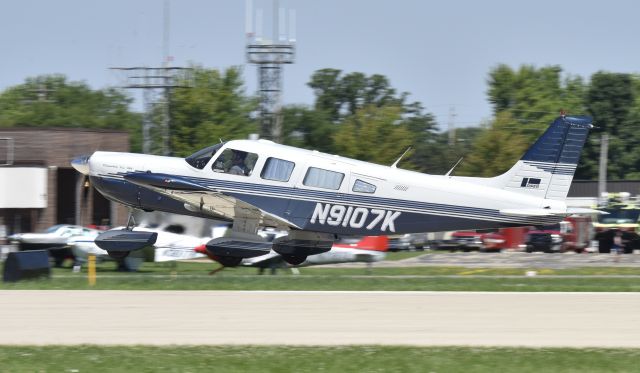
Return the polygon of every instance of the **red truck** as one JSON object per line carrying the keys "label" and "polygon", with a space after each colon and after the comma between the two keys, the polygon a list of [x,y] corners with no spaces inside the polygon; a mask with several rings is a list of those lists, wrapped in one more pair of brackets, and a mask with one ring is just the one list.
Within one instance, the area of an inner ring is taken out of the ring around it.
{"label": "red truck", "polygon": [[571,251],[582,252],[589,246],[593,231],[591,218],[587,216],[569,216],[557,225],[536,228],[532,227],[524,227],[502,228],[496,231],[490,232],[462,231],[453,232],[449,240],[443,240],[436,242],[434,246],[439,249],[470,251],[474,250],[483,251],[500,251],[504,249],[524,249],[528,252],[540,251],[549,252],[558,252]]}
{"label": "red truck", "polygon": [[527,252],[541,251],[550,253],[555,252],[559,252],[574,251],[579,253],[584,251],[589,247],[593,231],[592,219],[588,216],[571,216],[566,218],[558,224],[529,231],[525,243]]}
{"label": "red truck", "polygon": [[511,228],[502,228],[496,231],[489,232],[461,231],[454,232],[449,240],[441,240],[434,245],[439,249],[447,249],[452,251],[461,250],[466,252],[475,250],[482,251],[500,251],[504,249],[516,249],[520,248],[524,240],[528,227],[515,227]]}

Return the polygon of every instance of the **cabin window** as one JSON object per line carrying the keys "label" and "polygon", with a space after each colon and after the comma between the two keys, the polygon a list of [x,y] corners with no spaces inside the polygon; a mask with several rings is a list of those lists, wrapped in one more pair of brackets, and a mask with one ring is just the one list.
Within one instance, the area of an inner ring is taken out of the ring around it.
{"label": "cabin window", "polygon": [[357,179],[354,184],[352,189],[354,192],[369,193],[375,193],[376,189],[376,186],[372,184],[366,182],[359,179]]}
{"label": "cabin window", "polygon": [[215,154],[224,144],[223,142],[218,144],[214,145],[201,150],[185,158],[185,161],[195,168],[199,169],[203,169],[207,165],[210,160]]}
{"label": "cabin window", "polygon": [[338,190],[341,184],[344,177],[343,173],[336,172],[313,167],[310,167],[307,172],[303,181],[303,185],[308,186],[321,188],[328,189]]}
{"label": "cabin window", "polygon": [[276,158],[271,157],[266,160],[265,165],[261,173],[261,177],[264,179],[278,181],[287,182],[290,178],[292,173],[295,166],[294,162],[292,162]]}
{"label": "cabin window", "polygon": [[258,157],[257,154],[228,148],[226,148],[215,161],[212,166],[214,172],[226,173],[236,175],[249,176],[252,172]]}

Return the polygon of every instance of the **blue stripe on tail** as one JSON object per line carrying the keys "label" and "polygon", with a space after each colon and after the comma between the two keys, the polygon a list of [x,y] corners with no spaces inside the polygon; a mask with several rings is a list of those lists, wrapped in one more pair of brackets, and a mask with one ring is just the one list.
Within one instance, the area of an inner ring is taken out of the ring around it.
{"label": "blue stripe on tail", "polygon": [[587,116],[562,116],[557,118],[542,136],[530,147],[521,160],[526,161],[551,163],[574,164],[578,164],[579,158],[590,128],[592,128],[592,118]]}

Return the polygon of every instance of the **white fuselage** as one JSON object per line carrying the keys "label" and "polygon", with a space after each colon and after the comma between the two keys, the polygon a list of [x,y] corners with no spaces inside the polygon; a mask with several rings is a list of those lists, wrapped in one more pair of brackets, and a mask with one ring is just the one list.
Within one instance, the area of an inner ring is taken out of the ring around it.
{"label": "white fuselage", "polygon": [[[567,209],[564,202],[522,194],[473,182],[473,178],[462,178],[424,174],[276,144],[268,141],[237,140],[226,143],[202,169],[195,168],[180,158],[125,153],[95,152],[88,161],[91,178],[121,180],[123,175],[138,172],[176,176],[200,184],[209,189],[244,201],[287,223],[282,228],[295,228],[343,234],[381,234],[438,231],[449,229],[485,228],[512,225],[549,224],[549,218],[505,215],[499,212],[504,209],[538,210],[544,208],[555,210]],[[213,164],[221,152],[228,147],[257,155],[253,170],[249,176],[213,171]],[[310,168],[327,170],[344,176],[337,190],[308,185],[305,181]],[[293,162],[295,166],[288,179],[283,181],[266,179],[261,173],[270,157]],[[375,186],[374,192],[355,191],[357,182]],[[235,218],[235,209],[228,207],[223,216],[231,220]],[[183,214],[192,211],[199,202],[185,203]],[[116,194],[109,190],[110,186],[97,186],[105,195]],[[133,196],[131,200],[122,202],[136,205]],[[147,209],[162,209],[157,206],[148,206]]]}

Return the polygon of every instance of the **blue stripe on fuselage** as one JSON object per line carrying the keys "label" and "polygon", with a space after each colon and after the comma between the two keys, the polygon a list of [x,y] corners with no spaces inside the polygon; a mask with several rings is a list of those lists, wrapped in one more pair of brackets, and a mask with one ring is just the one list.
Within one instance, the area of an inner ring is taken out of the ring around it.
{"label": "blue stripe on fuselage", "polygon": [[[266,212],[283,218],[306,230],[346,234],[404,233],[413,232],[479,228],[494,228],[518,225],[545,225],[557,222],[561,218],[553,217],[513,217],[500,215],[498,210],[413,201],[380,197],[376,197],[275,186],[192,177],[179,176],[210,189],[220,191],[259,208]],[[316,223],[311,225],[310,220],[317,203],[334,204],[349,206],[360,206],[402,212],[395,221],[395,232],[379,230],[380,224],[371,231],[364,228],[355,229],[348,226],[330,226]],[[104,175],[100,183],[93,183],[102,193],[122,203],[139,208],[210,218],[210,216],[196,213],[185,209],[182,203],[145,188],[140,188],[124,180],[121,174]],[[140,203],[137,198],[139,192],[143,194]]]}

